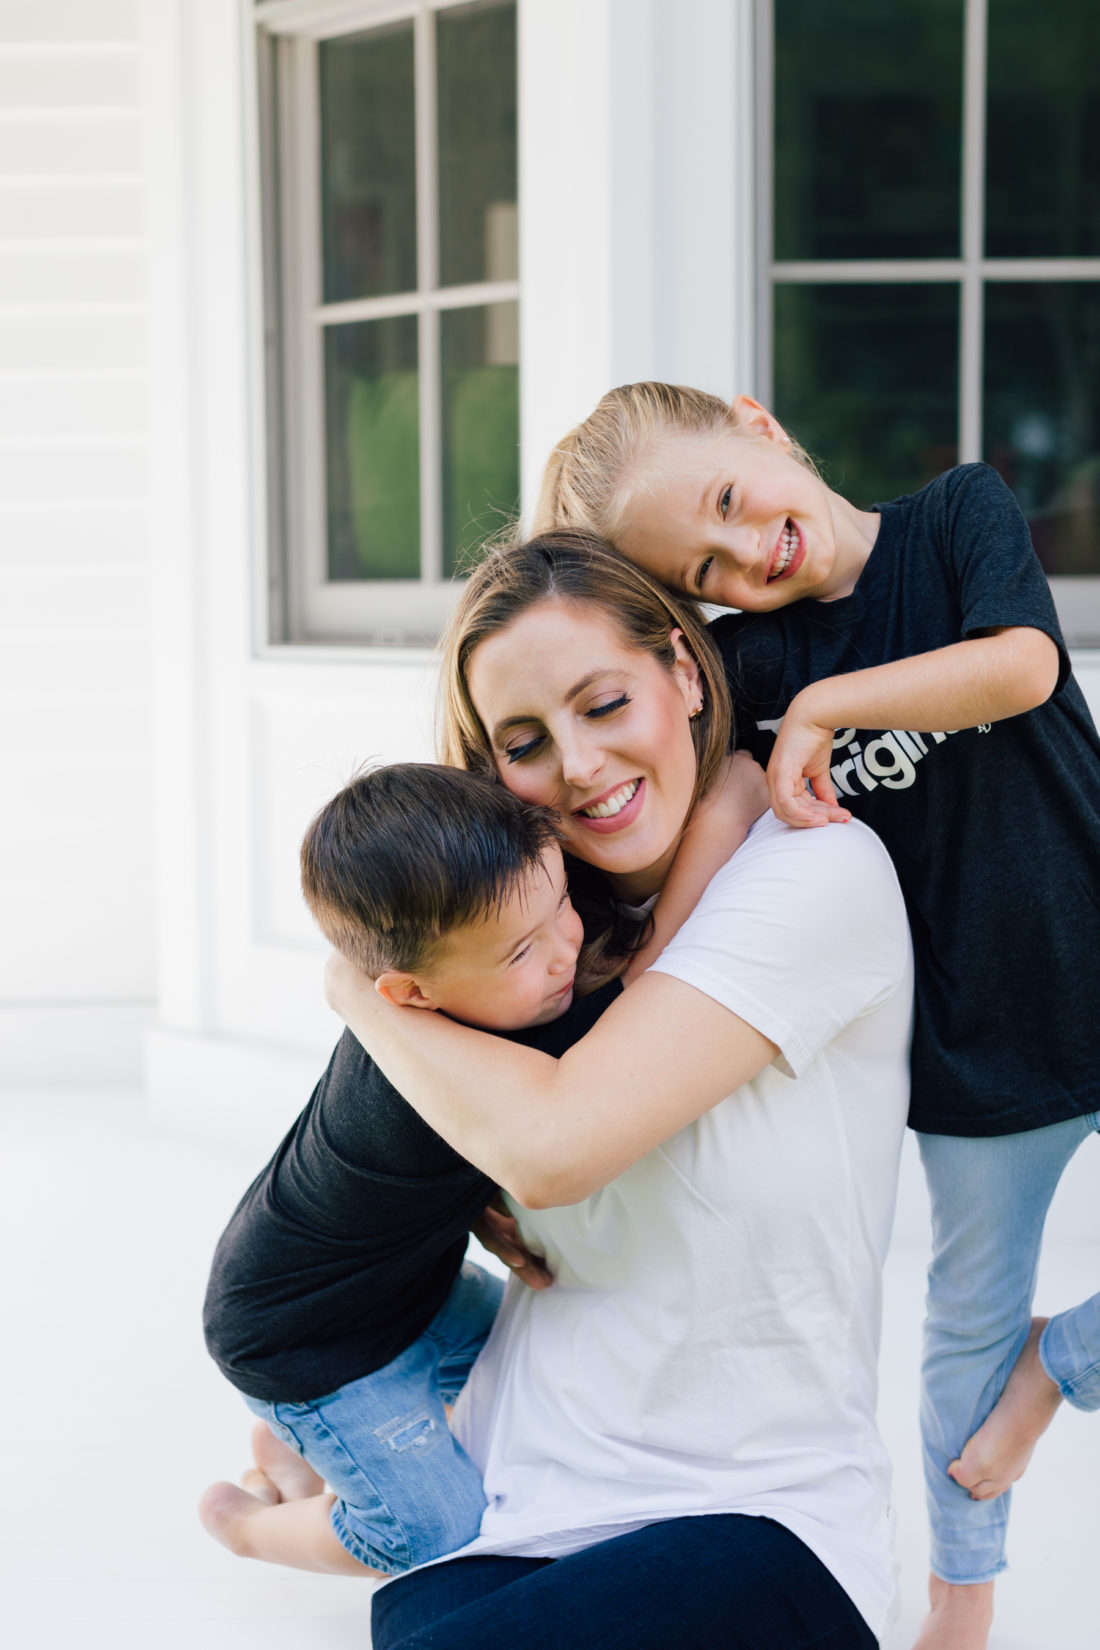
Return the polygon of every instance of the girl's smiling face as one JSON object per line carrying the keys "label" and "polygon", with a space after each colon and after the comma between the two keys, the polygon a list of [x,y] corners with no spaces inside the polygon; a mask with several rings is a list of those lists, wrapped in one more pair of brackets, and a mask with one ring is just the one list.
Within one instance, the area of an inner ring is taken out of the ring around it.
{"label": "girl's smiling face", "polygon": [[690,597],[750,612],[765,612],[806,597],[827,601],[851,593],[877,536],[879,515],[856,510],[790,453],[788,438],[773,418],[748,397],[736,402],[745,432],[667,433],[652,443],[646,455],[647,479],[629,506],[615,543],[627,556],[671,588]]}
{"label": "girl's smiling face", "polygon": [[674,856],[694,795],[697,761],[688,717],[701,701],[700,673],[678,630],[670,634],[676,662],[669,671],[648,653],[630,645],[614,622],[594,605],[550,598],[524,612],[473,650],[467,669],[468,689],[504,784],[524,800],[552,807],[560,816],[569,851],[605,872],[621,898],[639,902],[659,890]]}

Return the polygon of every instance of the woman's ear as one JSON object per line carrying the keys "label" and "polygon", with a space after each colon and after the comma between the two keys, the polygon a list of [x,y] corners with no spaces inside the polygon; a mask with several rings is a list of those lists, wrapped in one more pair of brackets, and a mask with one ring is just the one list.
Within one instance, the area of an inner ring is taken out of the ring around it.
{"label": "woman's ear", "polygon": [[683,633],[678,627],[670,632],[670,640],[675,656],[674,673],[685,699],[689,714],[693,716],[702,708],[703,694],[703,679],[697,662],[687,645]]}
{"label": "woman's ear", "polygon": [[387,969],[375,981],[375,989],[384,999],[397,1006],[436,1010],[440,1006],[426,994],[415,977],[407,972]]}
{"label": "woman's ear", "polygon": [[790,446],[790,437],[772,414],[750,396],[740,393],[732,400],[731,407],[737,419],[739,428],[743,433],[764,437],[784,446]]}

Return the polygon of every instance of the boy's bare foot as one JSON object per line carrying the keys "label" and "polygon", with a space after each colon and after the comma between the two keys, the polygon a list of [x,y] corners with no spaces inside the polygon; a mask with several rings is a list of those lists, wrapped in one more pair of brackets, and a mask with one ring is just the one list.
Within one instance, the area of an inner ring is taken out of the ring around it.
{"label": "boy's bare foot", "polygon": [[276,1491],[275,1500],[292,1501],[308,1498],[320,1494],[324,1488],[323,1480],[304,1459],[272,1433],[265,1422],[257,1421],[252,1429],[251,1442],[255,1467],[242,1476],[242,1484],[258,1499],[267,1500],[261,1480],[265,1478]]}
{"label": "boy's bare foot", "polygon": [[1026,1342],[1000,1398],[984,1423],[966,1444],[959,1458],[947,1467],[948,1474],[977,1500],[995,1499],[1023,1475],[1037,1441],[1050,1422],[1062,1400],[1058,1386],[1047,1375],[1039,1358],[1039,1341],[1048,1319],[1034,1318]]}
{"label": "boy's bare foot", "polygon": [[986,1650],[993,1614],[993,1582],[965,1585],[950,1584],[933,1574],[929,1578],[930,1609],[912,1650]]}
{"label": "boy's bare foot", "polygon": [[206,1532],[239,1556],[251,1556],[251,1549],[247,1541],[248,1519],[262,1507],[277,1504],[256,1496],[244,1488],[222,1480],[210,1486],[201,1497],[198,1507],[199,1519]]}

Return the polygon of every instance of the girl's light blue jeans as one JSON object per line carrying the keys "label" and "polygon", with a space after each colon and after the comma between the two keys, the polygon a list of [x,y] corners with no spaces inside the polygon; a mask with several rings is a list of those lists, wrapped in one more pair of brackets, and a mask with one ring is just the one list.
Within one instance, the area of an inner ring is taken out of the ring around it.
{"label": "girl's light blue jeans", "polygon": [[[1011,1491],[991,1501],[974,1501],[945,1471],[997,1402],[1028,1335],[1044,1221],[1060,1177],[1074,1153],[1090,1133],[1100,1132],[1100,1112],[1027,1132],[975,1139],[933,1135],[918,1135],[932,1205],[933,1255],[929,1276],[922,1373],[921,1424],[925,1479],[931,1527],[931,1568],[948,1583],[974,1584],[989,1580],[1005,1567],[1004,1547]],[[1069,1403],[1082,1410],[1100,1409],[1100,1298],[1100,1293],[1050,1320],[1040,1343],[1041,1364]]]}

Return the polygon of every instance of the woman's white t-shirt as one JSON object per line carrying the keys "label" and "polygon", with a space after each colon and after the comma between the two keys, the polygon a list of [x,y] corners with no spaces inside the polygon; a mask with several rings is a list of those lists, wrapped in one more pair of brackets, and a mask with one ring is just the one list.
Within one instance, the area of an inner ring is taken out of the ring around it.
{"label": "woman's white t-shirt", "polygon": [[[574,1206],[516,1213],[527,1244],[546,1255],[555,1286],[537,1294],[514,1282],[455,1412],[454,1430],[483,1474],[488,1504],[478,1541],[462,1551],[560,1556],[657,1520],[722,1511],[767,1516],[788,1527],[822,1559],[877,1634],[888,1618],[894,1591],[889,1464],[875,1421],[882,1261],[888,1244],[907,1101],[912,966],[904,908],[888,856],[876,837],[859,823],[794,832],[767,814],[709,886],[699,905],[655,966],[729,1008],[779,1045],[775,1063],[592,1197]],[[687,1082],[693,1049],[683,1048]]]}

